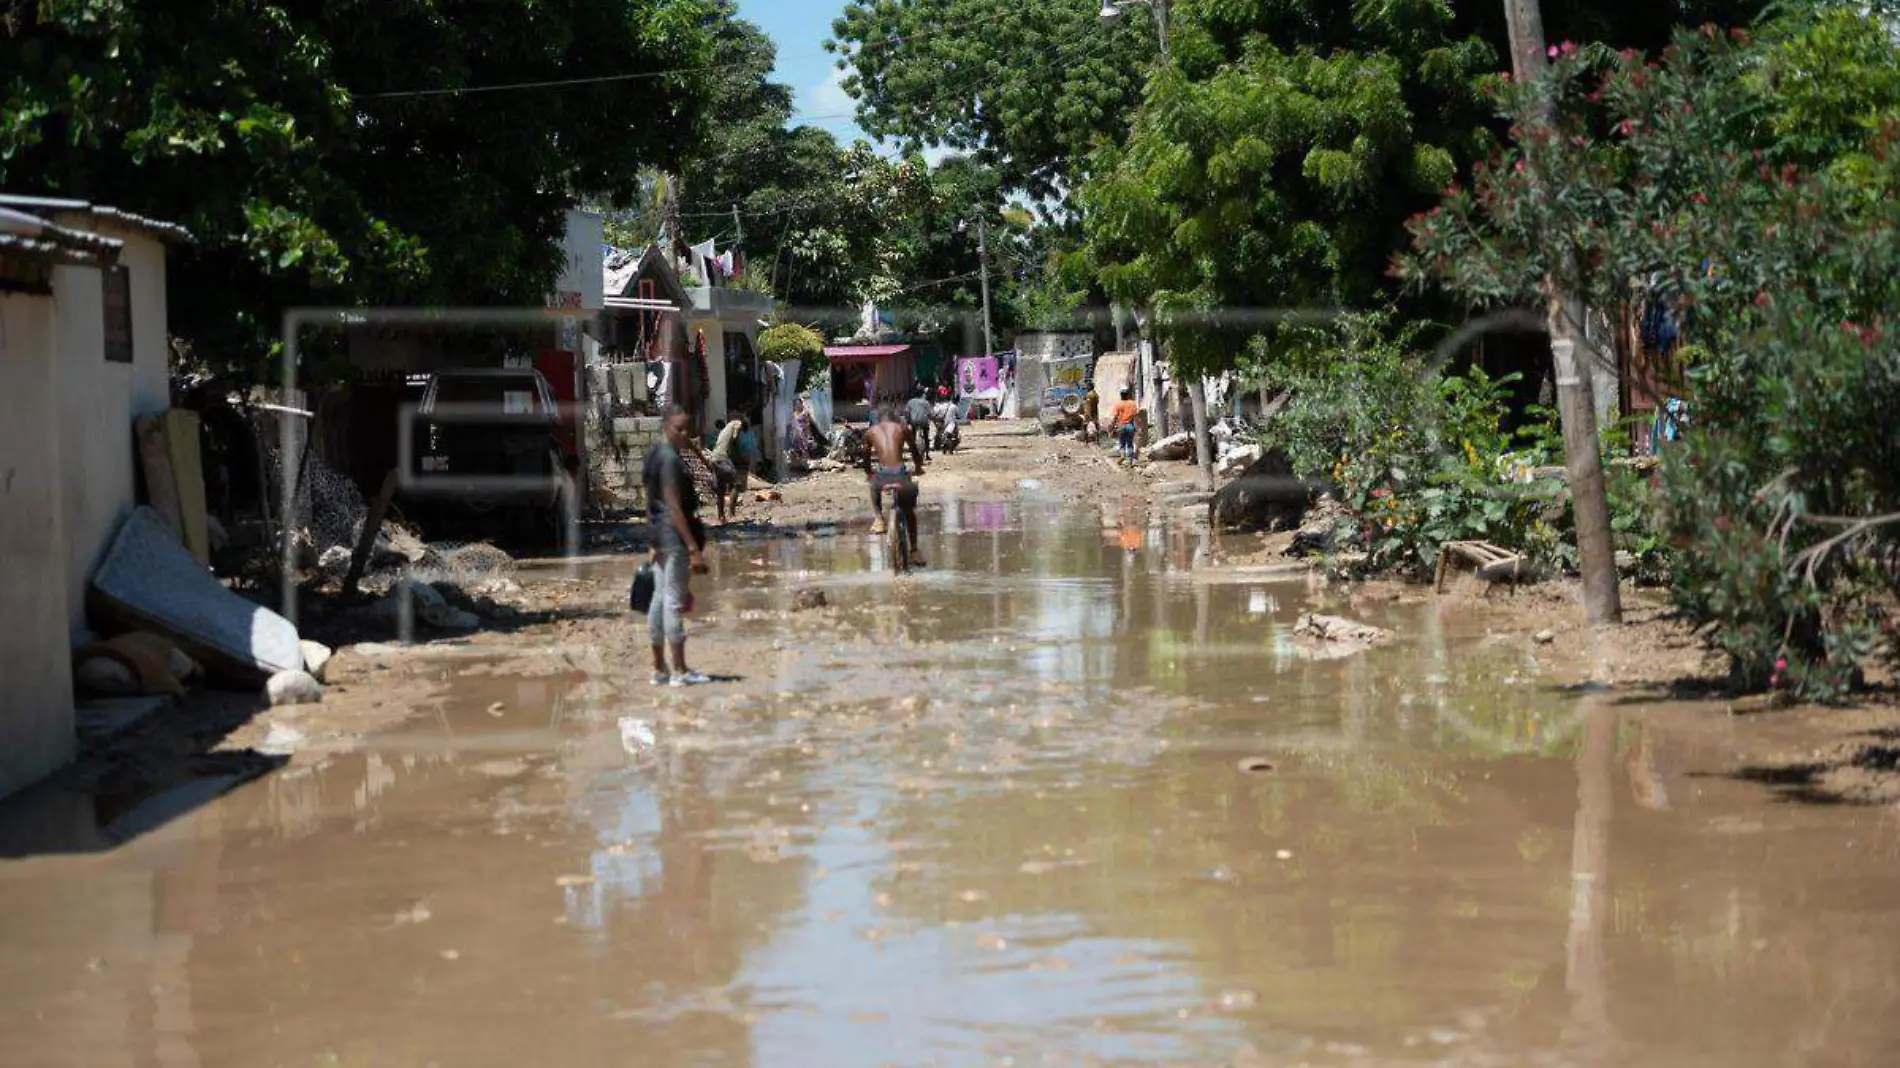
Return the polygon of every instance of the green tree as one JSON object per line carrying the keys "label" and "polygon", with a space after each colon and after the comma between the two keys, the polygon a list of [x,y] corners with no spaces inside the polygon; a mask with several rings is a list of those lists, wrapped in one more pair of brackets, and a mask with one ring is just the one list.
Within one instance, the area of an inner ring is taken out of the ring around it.
{"label": "green tree", "polygon": [[944,146],[998,171],[1005,185],[1039,197],[1056,194],[1080,178],[1088,153],[1100,142],[1115,139],[1138,98],[1144,66],[1155,51],[1154,35],[1135,18],[1109,32],[1099,24],[1100,0],[1041,0],[1032,4],[1002,0],[862,0],[848,4],[833,30],[847,91],[859,100],[858,121],[874,137],[895,139],[911,150]]}
{"label": "green tree", "polygon": [[[640,166],[675,160],[694,131],[711,78],[703,69],[710,54],[702,21],[711,10],[697,0],[561,0],[531,5],[348,0],[325,4],[181,2],[169,5],[66,1],[13,6],[0,34],[0,186],[90,199],[186,224],[199,240],[173,263],[172,327],[207,356],[241,364],[274,350],[282,308],[302,304],[539,304],[559,270],[563,213],[584,193],[617,202],[636,193]],[[536,88],[494,88],[597,73],[624,76],[625,81]],[[627,107],[639,106],[641,122],[626,121]]]}
{"label": "green tree", "polygon": [[1091,254],[1108,293],[1132,303],[1153,305],[1182,365],[1207,369],[1227,366],[1261,324],[1221,320],[1226,309],[1375,306],[1391,297],[1382,269],[1403,235],[1403,222],[1492,144],[1478,79],[1496,68],[1499,53],[1483,39],[1458,27],[1448,6],[1434,3],[1362,4],[1320,26],[1290,25],[1274,10],[1244,25],[1215,5],[1186,5],[1176,14],[1176,62],[1154,73],[1125,145],[1101,151],[1095,178],[1081,192]]}
{"label": "green tree", "polygon": [[[858,101],[858,121],[872,136],[893,138],[913,148],[948,147],[998,169],[1007,186],[1035,197],[1060,196],[1097,170],[1089,155],[1100,146],[1122,142],[1140,103],[1146,70],[1157,52],[1156,36],[1146,10],[1135,6],[1113,27],[1100,23],[1101,0],[855,0],[834,24],[834,46],[847,73],[845,87]],[[1288,52],[1308,47],[1322,57],[1341,49],[1363,50],[1356,36],[1367,26],[1409,38],[1415,55],[1428,51],[1434,36],[1455,42],[1476,36],[1502,54],[1506,38],[1501,4],[1422,0],[1175,0],[1176,29],[1196,28],[1197,41],[1176,41],[1177,55],[1196,64],[1193,78],[1205,77],[1213,66],[1238,59],[1245,38],[1261,33]],[[1556,6],[1545,17],[1552,35],[1648,48],[1662,46],[1677,23],[1713,21],[1726,25],[1752,18],[1765,0],[1591,0]]]}

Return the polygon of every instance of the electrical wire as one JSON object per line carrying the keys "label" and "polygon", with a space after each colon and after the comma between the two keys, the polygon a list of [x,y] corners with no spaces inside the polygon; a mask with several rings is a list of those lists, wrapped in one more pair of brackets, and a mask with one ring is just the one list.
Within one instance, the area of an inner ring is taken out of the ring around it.
{"label": "electrical wire", "polygon": [[[391,100],[566,88],[659,79],[691,74],[734,70],[753,66],[747,61],[621,74],[599,75],[470,86],[385,91],[359,95],[358,99]],[[939,27],[907,35],[894,35],[875,41],[866,41],[858,46],[853,55],[870,50],[882,50],[943,34],[960,32],[1009,17],[1015,11],[1005,11],[963,23]],[[818,58],[832,53],[818,52],[791,57],[801,59]]]}

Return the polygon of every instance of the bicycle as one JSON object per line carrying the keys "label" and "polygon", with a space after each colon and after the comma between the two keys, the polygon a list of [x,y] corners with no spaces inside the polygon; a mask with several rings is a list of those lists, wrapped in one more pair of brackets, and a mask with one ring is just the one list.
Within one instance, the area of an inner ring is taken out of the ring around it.
{"label": "bicycle", "polygon": [[880,490],[888,520],[886,527],[887,548],[894,573],[899,574],[908,573],[911,567],[910,542],[910,519],[898,500],[902,486],[893,483],[884,485]]}

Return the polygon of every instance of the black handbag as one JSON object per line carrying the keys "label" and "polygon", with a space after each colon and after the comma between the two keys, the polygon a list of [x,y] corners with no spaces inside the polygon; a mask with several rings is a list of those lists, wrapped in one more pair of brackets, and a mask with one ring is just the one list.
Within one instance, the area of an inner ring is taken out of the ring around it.
{"label": "black handbag", "polygon": [[630,591],[630,606],[633,613],[646,614],[651,607],[656,588],[656,573],[653,565],[651,561],[641,565],[636,571],[632,580]]}

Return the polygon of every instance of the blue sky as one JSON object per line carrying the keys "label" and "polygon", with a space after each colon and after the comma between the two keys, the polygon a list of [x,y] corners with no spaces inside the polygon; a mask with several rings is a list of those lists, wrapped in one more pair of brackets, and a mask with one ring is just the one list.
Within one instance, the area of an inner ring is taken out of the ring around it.
{"label": "blue sky", "polygon": [[846,144],[864,135],[850,117],[829,117],[849,114],[854,108],[838,83],[843,74],[835,69],[835,56],[823,52],[823,43],[830,35],[832,21],[841,13],[846,0],[737,0],[741,16],[759,25],[778,46],[777,80],[792,87],[800,121],[824,127]]}

